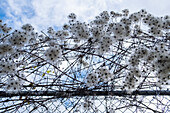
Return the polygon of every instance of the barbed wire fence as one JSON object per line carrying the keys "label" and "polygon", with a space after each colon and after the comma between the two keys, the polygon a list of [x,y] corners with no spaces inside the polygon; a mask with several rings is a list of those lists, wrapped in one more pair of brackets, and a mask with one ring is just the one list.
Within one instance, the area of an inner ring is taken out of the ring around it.
{"label": "barbed wire fence", "polygon": [[0,21],[0,84],[0,112],[23,113],[42,113],[96,113],[135,113],[139,112],[144,113],[166,113],[170,112],[170,93],[169,89],[170,79],[170,35],[169,31],[170,25],[170,16],[158,17],[154,16],[142,9],[141,11],[132,14],[126,9],[120,13],[103,11],[102,13],[93,20],[88,23],[78,21],[75,14],[72,13],[68,16],[69,20],[68,24],[63,25],[63,30],[56,31],[51,27],[47,28],[47,32],[43,31],[40,33],[35,32],[34,28],[29,24],[23,25],[22,29],[11,31],[11,28],[4,24]]}

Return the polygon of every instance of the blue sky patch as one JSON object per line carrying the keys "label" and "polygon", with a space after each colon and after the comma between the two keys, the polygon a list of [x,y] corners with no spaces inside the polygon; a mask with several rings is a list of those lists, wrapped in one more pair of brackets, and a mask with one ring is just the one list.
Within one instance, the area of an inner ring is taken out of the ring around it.
{"label": "blue sky patch", "polygon": [[0,19],[4,19],[6,17],[6,13],[4,9],[5,9],[4,5],[7,3],[3,1],[5,0],[0,0]]}
{"label": "blue sky patch", "polygon": [[5,13],[3,9],[1,7],[0,10],[0,17],[1,19],[5,17]]}
{"label": "blue sky patch", "polygon": [[30,19],[31,18],[36,15],[35,14],[35,13],[33,9],[29,6],[24,6],[26,7],[22,7],[22,11],[24,12],[22,12],[26,17]]}

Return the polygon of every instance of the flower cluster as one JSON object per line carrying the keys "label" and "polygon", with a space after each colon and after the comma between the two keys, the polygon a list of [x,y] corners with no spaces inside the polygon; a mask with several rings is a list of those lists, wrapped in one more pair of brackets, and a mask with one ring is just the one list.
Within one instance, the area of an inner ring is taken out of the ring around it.
{"label": "flower cluster", "polygon": [[168,15],[163,17],[154,17],[153,15],[149,14],[147,15],[143,18],[143,22],[150,27],[149,29],[149,33],[150,33],[155,36],[158,36],[159,37],[163,35],[163,30],[165,30],[165,31],[169,29],[170,27],[169,28],[170,24],[170,17]]}
{"label": "flower cluster", "polygon": [[58,40],[58,41],[63,43],[63,42],[66,38],[67,36],[68,38],[69,34],[67,30],[60,30],[56,32],[52,27],[49,27],[47,30],[48,35],[49,33],[49,37],[52,36],[50,37],[56,39],[54,40]]}
{"label": "flower cluster", "polygon": [[100,13],[100,16],[96,16],[96,19],[92,22],[96,25],[102,25],[107,24],[108,20],[109,22],[110,16],[108,12],[109,11],[102,11],[104,12]]}
{"label": "flower cluster", "polygon": [[16,80],[12,78],[9,78],[7,84],[6,90],[9,91],[19,91],[17,90],[21,89],[22,84],[20,80]]}
{"label": "flower cluster", "polygon": [[124,88],[132,89],[132,88],[134,89],[137,82],[139,82],[141,75],[142,77],[142,72],[149,73],[155,73],[157,78],[158,78],[158,84],[163,84],[167,85],[169,84],[170,68],[170,53],[168,50],[168,46],[163,43],[157,43],[156,46],[152,47],[140,46],[134,49],[128,60],[129,68],[128,72],[126,73],[126,77],[124,81]]}
{"label": "flower cluster", "polygon": [[136,12],[138,13],[134,13],[129,16],[129,19],[133,22],[139,22],[142,18],[142,17],[146,16],[144,15],[148,13],[147,12],[143,13],[144,12]]}
{"label": "flower cluster", "polygon": [[13,49],[11,46],[12,45],[6,44],[0,44],[0,57],[3,56],[4,56],[8,54],[13,53],[14,50]]}
{"label": "flower cluster", "polygon": [[154,57],[155,55],[154,61],[153,59],[152,65],[153,67],[151,68],[155,69],[157,77],[158,77],[158,83],[161,84],[169,85],[170,83],[170,77],[169,79],[170,75],[170,52],[168,48],[164,43],[160,43],[157,47],[154,48],[155,53]]}
{"label": "flower cluster", "polygon": [[84,100],[86,101],[82,103],[82,108],[89,111],[92,107],[93,105],[94,104],[90,101],[88,100]]}
{"label": "flower cluster", "polygon": [[[46,61],[48,62],[43,64],[56,64],[60,61],[66,59],[71,66],[75,64],[68,60],[81,57],[80,62],[85,69],[93,65],[95,58],[99,58],[103,62],[109,62],[114,59],[115,61],[115,67],[120,68],[122,64],[118,65],[116,60],[125,56],[127,60],[127,54],[131,53],[130,54],[126,63],[130,66],[126,67],[124,83],[123,81],[124,88],[131,89],[135,89],[142,76],[150,72],[154,72],[154,73],[158,79],[158,82],[162,84],[169,84],[170,56],[167,45],[160,43],[155,42],[156,38],[166,37],[166,32],[169,31],[170,21],[170,16],[159,17],[155,17],[144,10],[143,9],[135,13],[129,14],[129,9],[124,9],[121,13],[117,13],[113,11],[110,12],[106,11],[101,12],[95,19],[88,23],[84,22],[78,21],[76,15],[72,13],[68,15],[69,23],[64,24],[62,30],[56,31],[51,26],[47,30],[47,35],[42,31],[43,35],[38,35],[31,24],[26,24],[22,26],[21,30],[16,30],[9,34],[11,28],[9,27],[0,20],[0,30],[6,37],[0,35],[0,73],[4,75],[5,74],[13,74],[19,71],[15,68],[21,65],[27,65],[26,59],[31,65],[34,63],[39,65]],[[100,67],[86,76],[86,80],[87,86],[93,86],[97,85],[102,82],[106,82],[110,81],[113,77],[110,71],[105,67]],[[14,86],[14,90],[19,88],[21,85],[21,83],[15,82],[18,80],[11,77],[8,83],[8,88]],[[149,43],[142,40],[143,38],[153,36],[155,40],[147,39],[151,41]],[[82,60],[87,53],[91,60],[86,61]],[[129,43],[133,45],[134,48],[127,48],[126,44],[130,44]],[[142,38],[139,40],[143,43],[138,44],[135,40],[140,41],[136,38]],[[148,31],[149,32],[142,32],[142,27]],[[111,56],[114,55],[113,59],[106,60]],[[64,45],[69,44],[69,47]],[[145,26],[141,25],[143,22]],[[98,64],[94,64],[98,67]],[[39,71],[37,68],[35,71]]]}
{"label": "flower cluster", "polygon": [[0,73],[2,74],[6,74],[15,73],[16,71],[16,65],[12,62],[5,62],[1,61],[0,64]]}
{"label": "flower cluster", "polygon": [[126,72],[126,76],[124,81],[123,82],[123,86],[124,84],[123,88],[126,89],[127,89],[130,90],[128,89],[132,90],[136,88],[136,85],[138,81],[139,83],[139,78],[141,75],[140,70],[138,68],[132,67],[134,68],[130,68],[128,72]]}
{"label": "flower cluster", "polygon": [[13,31],[9,37],[8,38],[8,42],[11,46],[19,48],[19,47],[23,47],[28,44],[32,44],[37,42],[38,33],[34,32],[34,30],[33,26],[29,24],[26,24],[22,26],[21,29],[23,30],[17,30]]}
{"label": "flower cluster", "polygon": [[60,30],[62,31],[57,31],[55,35],[55,36],[60,38],[61,42],[62,41],[67,37],[69,36],[69,35],[68,31],[64,30]]}
{"label": "flower cluster", "polygon": [[107,36],[103,37],[101,41],[98,46],[98,53],[101,54],[108,52],[111,50],[110,47],[112,44],[112,38],[110,37],[105,37]]}
{"label": "flower cluster", "polygon": [[8,39],[9,43],[13,46],[19,47],[23,46],[27,43],[29,39],[27,38],[30,38],[26,35],[29,35],[25,32],[19,31],[17,30],[16,29]]}
{"label": "flower cluster", "polygon": [[26,31],[29,32],[33,32],[34,30],[33,26],[30,24],[26,24],[21,27],[21,28]]}
{"label": "flower cluster", "polygon": [[114,38],[120,40],[121,40],[129,36],[130,36],[131,29],[130,28],[128,25],[125,25],[129,22],[126,22],[130,20],[125,20],[123,21],[122,19],[122,22],[113,24],[112,30],[115,36]]}
{"label": "flower cluster", "polygon": [[111,80],[112,76],[109,70],[105,68],[100,68],[96,70],[96,71],[89,74],[88,74],[86,78],[87,86],[95,86],[96,85],[100,82],[106,82],[110,80]]}
{"label": "flower cluster", "polygon": [[68,29],[72,36],[79,39],[84,39],[82,40],[86,39],[87,40],[88,39],[90,35],[88,26],[84,21],[84,23],[77,21],[71,21],[69,24],[69,29]]}
{"label": "flower cluster", "polygon": [[72,13],[68,15],[68,18],[73,20],[76,19],[76,15],[73,13]]}
{"label": "flower cluster", "polygon": [[129,10],[128,9],[124,9],[123,11],[122,9],[123,16],[128,16],[129,12]]}
{"label": "flower cluster", "polygon": [[99,82],[105,82],[111,80],[112,76],[112,75],[109,70],[103,67],[102,67],[98,69],[97,68],[96,73],[97,73]]}
{"label": "flower cluster", "polygon": [[0,32],[1,30],[5,33],[9,33],[12,29],[12,28],[7,26],[7,24],[3,24],[2,20],[0,20]]}
{"label": "flower cluster", "polygon": [[62,53],[60,52],[62,52],[60,47],[57,45],[54,47],[50,47],[49,49],[45,50],[44,54],[46,59],[47,60],[52,63],[56,63],[61,57]]}
{"label": "flower cluster", "polygon": [[87,84],[89,86],[93,86],[98,84],[98,77],[96,73],[91,73],[89,74],[88,74],[86,78]]}
{"label": "flower cluster", "polygon": [[1,73],[0,78],[0,82],[2,82],[7,81],[5,82],[6,86],[5,87],[7,91],[15,91],[19,90],[24,82],[23,79],[25,79],[25,75],[20,73],[19,75],[17,72],[17,68],[15,67],[17,67],[15,63],[10,61],[6,62],[5,61],[1,61],[0,64],[0,75]]}
{"label": "flower cluster", "polygon": [[54,36],[56,32],[54,30],[52,27],[50,27],[47,29],[47,33],[52,36]]}
{"label": "flower cluster", "polygon": [[98,27],[100,26],[95,26],[90,29],[94,42],[95,41],[99,41],[97,42],[101,41],[102,37],[105,36],[106,33],[104,28],[102,26]]}
{"label": "flower cluster", "polygon": [[65,24],[63,27],[63,30],[67,30],[71,36],[71,37],[76,39],[76,42],[80,42],[82,40],[91,38],[93,43],[95,41],[94,46],[96,47],[99,54],[108,53],[110,50],[110,46],[113,41],[110,41],[109,46],[105,46],[107,45],[103,39],[105,37],[110,40],[114,40],[115,42],[120,41],[122,41],[126,39],[129,39],[132,34],[140,35],[142,30],[141,27],[140,23],[143,22],[149,27],[148,32],[154,36],[163,36],[163,30],[167,30],[169,27],[169,20],[170,22],[169,16],[165,16],[164,18],[160,17],[155,17],[150,14],[145,10],[143,9],[135,13],[131,14],[129,14],[129,10],[128,9],[124,9],[123,11],[122,9],[122,13],[116,13],[113,11],[110,12],[110,15],[108,11],[104,11],[97,16],[96,15],[95,19],[88,24],[82,22],[76,21],[76,16],[73,12],[68,16],[69,20],[69,24]]}

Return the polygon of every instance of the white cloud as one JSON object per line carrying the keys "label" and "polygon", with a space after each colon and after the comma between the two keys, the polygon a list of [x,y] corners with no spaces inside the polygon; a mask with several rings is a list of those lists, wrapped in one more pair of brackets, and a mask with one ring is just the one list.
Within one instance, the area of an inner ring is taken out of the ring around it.
{"label": "white cloud", "polygon": [[78,17],[81,21],[86,21],[91,20],[97,15],[104,10],[109,10],[107,11],[113,10],[117,12],[121,11],[121,9],[129,8],[128,9],[133,12],[138,11],[143,8],[147,9],[150,12],[156,15],[161,15],[170,14],[169,6],[170,2],[169,0],[158,0],[8,0],[8,3],[7,14],[14,22],[14,26],[21,26],[21,25],[26,23],[30,23],[35,27],[40,30],[45,30],[47,27],[52,26],[61,26],[65,23],[67,22],[67,15],[72,12],[74,12]]}
{"label": "white cloud", "polygon": [[121,5],[120,3],[120,7],[122,8],[126,8],[130,9],[130,11],[134,12],[139,10],[141,9],[145,9],[149,12],[155,15],[156,16],[162,16],[170,14],[170,0],[123,0],[122,3]]}
{"label": "white cloud", "polygon": [[[49,26],[54,26],[52,25],[59,26],[60,26],[67,22],[67,15],[72,12],[73,12],[77,15],[79,19],[83,21],[87,21],[90,19],[92,19],[102,11],[104,10],[119,9],[118,5],[121,1],[106,0],[60,0],[8,0],[8,5],[7,14],[14,22],[14,26],[20,26],[23,24],[27,23],[31,23],[36,27],[39,29],[46,28]],[[26,13],[25,9],[26,10],[31,7],[32,11],[34,11],[34,15],[30,18],[28,18],[28,10]]]}

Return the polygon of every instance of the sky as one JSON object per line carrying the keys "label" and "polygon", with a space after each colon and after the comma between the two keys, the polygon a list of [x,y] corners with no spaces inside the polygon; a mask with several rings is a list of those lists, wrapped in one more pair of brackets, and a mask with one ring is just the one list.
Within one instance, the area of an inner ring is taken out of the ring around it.
{"label": "sky", "polygon": [[30,23],[31,24],[38,30],[45,30],[49,27],[51,26],[60,28],[63,24],[68,22],[67,16],[71,13],[75,13],[77,16],[78,20],[84,21],[88,21],[93,20],[95,16],[96,16],[101,12],[105,10],[110,11],[121,12],[121,10],[126,9],[126,8],[130,10],[131,13],[136,12],[140,10],[141,9],[145,9],[152,14],[156,16],[159,16],[170,15],[170,0],[0,0],[0,18],[12,27],[16,29],[20,29],[20,27],[24,24]]}

